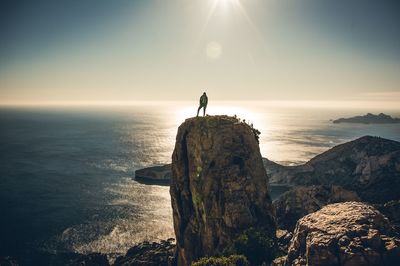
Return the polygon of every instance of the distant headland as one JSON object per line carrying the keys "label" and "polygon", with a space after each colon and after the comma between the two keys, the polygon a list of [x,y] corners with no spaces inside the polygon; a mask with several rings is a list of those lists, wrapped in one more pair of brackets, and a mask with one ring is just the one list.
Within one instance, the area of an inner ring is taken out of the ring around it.
{"label": "distant headland", "polygon": [[333,123],[352,123],[373,124],[387,124],[400,123],[400,118],[393,118],[389,115],[383,114],[385,113],[380,113],[379,115],[375,115],[370,113],[365,114],[367,115],[361,116],[356,116],[348,118],[341,118],[334,120],[333,119]]}

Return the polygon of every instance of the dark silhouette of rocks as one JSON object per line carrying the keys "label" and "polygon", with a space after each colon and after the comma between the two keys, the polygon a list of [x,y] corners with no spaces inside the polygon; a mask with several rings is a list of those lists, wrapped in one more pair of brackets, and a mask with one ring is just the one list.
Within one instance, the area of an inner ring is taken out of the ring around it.
{"label": "dark silhouette of rocks", "polygon": [[[347,202],[328,205],[319,210],[304,217],[298,221],[293,237],[290,243],[288,255],[285,261],[284,265],[341,265],[345,266],[356,265],[398,265],[400,257],[400,240],[394,234],[390,222],[381,213],[371,206],[358,202]],[[282,258],[276,261],[282,263]]]}
{"label": "dark silhouette of rocks", "polygon": [[360,201],[360,200],[356,192],[349,191],[337,186],[314,186],[306,187],[300,186],[302,187],[297,187],[290,190],[281,195],[278,199],[273,202],[273,204],[276,214],[277,225],[281,229],[286,229],[292,232],[297,222],[297,220],[308,214],[316,211],[320,209],[324,206],[333,203],[351,201]]}
{"label": "dark silhouette of rocks", "polygon": [[268,193],[268,179],[262,161],[257,141],[251,127],[235,118],[226,116],[210,116],[203,118],[189,118],[179,127],[172,159],[172,177],[170,191],[173,210],[174,227],[177,241],[176,259],[177,265],[189,265],[193,261],[205,256],[212,256],[221,252],[239,235],[247,228],[257,228],[273,238],[275,237],[275,226],[270,197]]}
{"label": "dark silhouette of rocks", "polygon": [[382,204],[375,204],[374,206],[391,221],[391,222],[400,236],[400,199],[396,200],[390,201],[389,202]]}
{"label": "dark silhouette of rocks", "polygon": [[168,266],[171,262],[174,254],[175,248],[174,239],[167,239],[169,240],[164,240],[158,243],[156,242],[151,243],[149,242],[144,242],[137,245],[133,247],[128,250],[125,256],[118,257],[115,261],[114,266],[159,266]]}
{"label": "dark silhouette of rocks", "polygon": [[0,266],[18,266],[18,262],[14,259],[8,256],[0,258]]}
{"label": "dark silhouette of rocks", "polygon": [[149,167],[141,169],[135,171],[135,179],[139,182],[146,184],[148,184],[169,185],[171,177],[171,164],[165,164],[167,165]]}
{"label": "dark silhouette of rocks", "polygon": [[73,263],[72,264],[72,265],[81,266],[110,266],[109,262],[106,255],[105,254],[97,253],[93,253],[86,255],[82,255],[78,260]]}
{"label": "dark silhouette of rocks", "polygon": [[378,114],[380,115],[376,115],[369,113],[363,116],[358,116],[347,118],[340,118],[336,120],[333,120],[333,123],[352,123],[371,124],[385,124],[400,123],[400,118],[393,118],[389,115],[382,113]]}
{"label": "dark silhouette of rocks", "polygon": [[305,164],[297,166],[283,166],[276,164],[275,169],[271,170],[275,165],[269,164],[269,170],[270,182],[274,183],[296,185],[338,185],[349,190],[356,191],[362,200],[371,203],[384,203],[391,200],[395,200],[399,199],[400,184],[400,142],[377,137],[365,136],[358,139],[336,146],[329,150],[313,158]]}

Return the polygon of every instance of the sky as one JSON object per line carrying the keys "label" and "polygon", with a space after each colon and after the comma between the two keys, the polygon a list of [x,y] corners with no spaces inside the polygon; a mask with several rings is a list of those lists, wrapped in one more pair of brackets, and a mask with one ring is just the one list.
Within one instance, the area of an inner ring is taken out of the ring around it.
{"label": "sky", "polygon": [[396,0],[301,0],[144,0],[140,1],[128,0],[111,1],[107,0],[51,0],[43,1],[1,0],[0,8],[0,104],[15,104],[97,102],[174,101],[197,100],[204,90],[212,100],[253,101],[374,101],[400,105],[400,2]]}

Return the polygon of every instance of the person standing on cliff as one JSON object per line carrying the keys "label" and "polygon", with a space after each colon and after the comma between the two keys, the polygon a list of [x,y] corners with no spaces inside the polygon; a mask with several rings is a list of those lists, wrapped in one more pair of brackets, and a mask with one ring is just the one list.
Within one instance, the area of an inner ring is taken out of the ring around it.
{"label": "person standing on cliff", "polygon": [[204,92],[200,98],[200,105],[197,112],[197,118],[199,114],[199,110],[200,111],[202,107],[203,109],[203,116],[205,116],[207,106],[208,102],[208,98],[205,92]]}

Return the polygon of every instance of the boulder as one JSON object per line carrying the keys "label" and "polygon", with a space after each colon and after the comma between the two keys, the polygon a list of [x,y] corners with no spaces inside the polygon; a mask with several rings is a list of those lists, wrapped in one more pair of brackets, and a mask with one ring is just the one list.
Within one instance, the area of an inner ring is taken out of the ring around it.
{"label": "boulder", "polygon": [[342,265],[346,266],[377,265],[399,265],[400,257],[400,241],[394,234],[392,226],[387,218],[373,207],[359,202],[347,202],[328,205],[319,210],[304,217],[298,221],[293,237],[290,243],[285,265]]}
{"label": "boulder", "polygon": [[175,258],[178,265],[187,265],[201,257],[215,255],[221,252],[241,233],[248,228],[258,228],[275,239],[275,224],[270,196],[268,190],[268,179],[263,164],[255,132],[253,128],[233,117],[223,116],[208,116],[188,119],[178,128],[175,147],[172,158],[172,176],[170,190],[177,246]]}
{"label": "boulder", "polygon": [[351,201],[360,201],[357,193],[343,189],[339,186],[315,186],[305,187],[301,186],[292,189],[284,193],[276,200],[273,203],[276,215],[277,224],[279,228],[293,231],[296,224],[299,219],[308,214],[316,211],[320,209],[324,206],[333,203]]}

